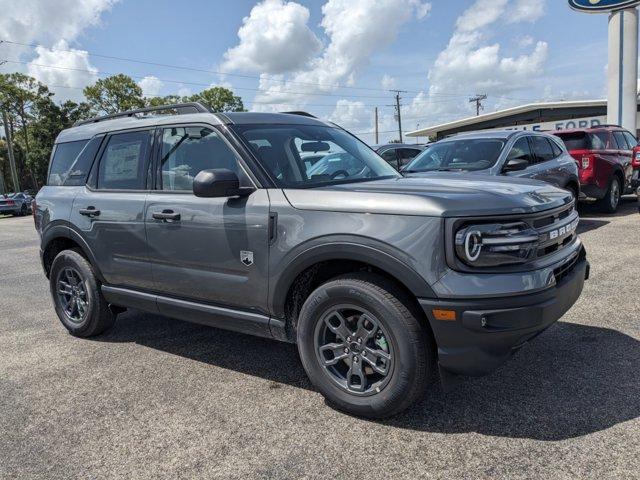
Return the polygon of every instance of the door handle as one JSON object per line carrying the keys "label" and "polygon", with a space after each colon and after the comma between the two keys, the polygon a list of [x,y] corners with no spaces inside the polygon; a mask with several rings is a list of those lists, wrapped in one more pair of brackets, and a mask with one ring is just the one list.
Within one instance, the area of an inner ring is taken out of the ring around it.
{"label": "door handle", "polygon": [[90,206],[85,209],[79,209],[79,213],[84,216],[92,217],[101,215],[100,214],[100,210],[95,209],[95,207],[91,206]]}
{"label": "door handle", "polygon": [[167,221],[167,220],[172,221],[178,221],[182,218],[181,217],[180,213],[176,213],[171,210],[164,210],[161,212],[156,212],[152,213],[152,215],[153,219]]}

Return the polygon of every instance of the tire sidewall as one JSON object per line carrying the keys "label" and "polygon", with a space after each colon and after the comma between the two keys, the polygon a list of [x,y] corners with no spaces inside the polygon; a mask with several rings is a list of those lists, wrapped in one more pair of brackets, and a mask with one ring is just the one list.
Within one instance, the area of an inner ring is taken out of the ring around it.
{"label": "tire sidewall", "polygon": [[[610,190],[608,193],[608,199],[609,207],[611,211],[615,211],[619,205],[622,193],[622,187],[618,178],[613,176],[610,186]],[[614,185],[617,185],[617,191],[618,193],[617,197],[617,201],[615,205],[612,197],[612,192],[614,188]]]}
{"label": "tire sidewall", "polygon": [[[350,284],[340,281],[334,281],[320,287],[310,295],[300,313],[297,336],[298,346],[302,363],[309,377],[316,387],[330,402],[341,408],[357,414],[366,415],[388,410],[401,401],[416,379],[416,355],[415,346],[397,308],[378,293],[355,283]],[[392,346],[393,358],[391,377],[388,382],[379,392],[368,395],[355,395],[347,392],[334,383],[325,368],[317,360],[315,332],[317,323],[321,321],[330,308],[341,304],[352,304],[370,312],[381,323]]]}
{"label": "tire sidewall", "polygon": [[[75,335],[81,335],[91,329],[96,320],[98,313],[98,285],[92,270],[88,266],[81,255],[74,251],[66,250],[57,255],[53,262],[50,273],[50,290],[56,313],[64,327],[71,333]],[[71,267],[78,271],[82,277],[87,296],[88,304],[88,312],[82,323],[74,323],[69,321],[59,301],[57,291],[57,282],[60,274],[66,267]]]}

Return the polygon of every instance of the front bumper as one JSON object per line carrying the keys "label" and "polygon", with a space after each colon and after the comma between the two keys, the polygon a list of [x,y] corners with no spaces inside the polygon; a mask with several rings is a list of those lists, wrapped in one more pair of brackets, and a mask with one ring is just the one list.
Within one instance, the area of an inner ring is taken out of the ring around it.
{"label": "front bumper", "polygon": [[[500,298],[481,299],[468,301],[443,301],[428,299],[420,299],[420,303],[430,322],[438,348],[438,359],[441,368],[451,373],[460,375],[479,376],[489,373],[506,361],[518,348],[542,332],[566,313],[580,296],[584,282],[589,277],[589,265],[583,249],[573,266],[568,270],[559,272],[554,286],[537,293]],[[455,310],[455,320],[435,320],[433,309]]]}

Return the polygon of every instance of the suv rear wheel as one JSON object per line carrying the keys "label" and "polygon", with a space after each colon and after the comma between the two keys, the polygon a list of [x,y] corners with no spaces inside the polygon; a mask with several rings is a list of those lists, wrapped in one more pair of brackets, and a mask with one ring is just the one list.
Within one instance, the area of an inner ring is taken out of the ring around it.
{"label": "suv rear wheel", "polygon": [[613,176],[610,181],[608,189],[604,197],[598,201],[598,205],[603,212],[610,213],[615,213],[618,207],[620,201],[621,193],[621,185],[619,180],[617,176]]}
{"label": "suv rear wheel", "polygon": [[115,320],[115,315],[110,309],[99,288],[99,284],[92,267],[89,263],[81,254],[74,250],[64,250],[57,255],[53,261],[50,273],[50,288],[56,312],[61,322],[72,335],[80,337],[89,337],[100,334],[112,326]]}
{"label": "suv rear wheel", "polygon": [[372,274],[351,274],[334,279],[318,287],[306,300],[300,313],[297,338],[302,363],[311,381],[333,406],[348,413],[371,418],[383,418],[400,412],[416,401],[425,391],[434,369],[434,343],[430,334],[419,321],[401,291],[382,277]]}

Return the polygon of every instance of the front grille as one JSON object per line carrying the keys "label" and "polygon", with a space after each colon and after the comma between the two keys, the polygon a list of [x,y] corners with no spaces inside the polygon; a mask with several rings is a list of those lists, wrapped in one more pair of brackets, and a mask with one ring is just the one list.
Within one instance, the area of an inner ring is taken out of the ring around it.
{"label": "front grille", "polygon": [[536,255],[536,258],[542,258],[555,253],[563,249],[573,242],[576,236],[576,230],[579,219],[577,212],[572,203],[551,213],[534,218],[528,222],[531,226],[539,235],[539,243]]}

